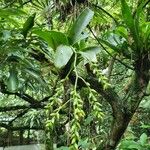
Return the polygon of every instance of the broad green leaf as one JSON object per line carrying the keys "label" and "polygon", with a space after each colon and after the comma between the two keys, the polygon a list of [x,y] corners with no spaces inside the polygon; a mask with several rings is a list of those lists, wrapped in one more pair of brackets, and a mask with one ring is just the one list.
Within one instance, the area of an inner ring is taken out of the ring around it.
{"label": "broad green leaf", "polygon": [[25,38],[26,38],[27,34],[29,31],[34,25],[34,21],[35,19],[36,13],[35,13],[30,16],[29,17],[26,21],[23,26],[22,33]]}
{"label": "broad green leaf", "polygon": [[88,47],[84,49],[80,50],[80,52],[79,52],[82,56],[84,58],[89,61],[96,62],[97,61],[96,54],[100,52],[100,47],[95,47],[97,46],[93,47]]}
{"label": "broad green leaf", "polygon": [[18,88],[19,83],[17,75],[17,72],[15,68],[13,67],[14,68],[10,68],[9,75],[9,77],[7,81],[7,87],[10,92],[15,92]]}
{"label": "broad green leaf", "polygon": [[74,44],[80,40],[82,38],[80,38],[82,35],[82,33],[86,27],[89,23],[92,18],[93,18],[94,12],[88,8],[86,8],[79,16],[73,25],[69,33],[70,41],[71,39],[70,44],[74,45],[72,44]]}
{"label": "broad green leaf", "polygon": [[70,59],[73,53],[72,47],[70,47],[65,45],[62,45],[58,46],[56,50],[54,63],[56,67],[61,68],[65,66]]}
{"label": "broad green leaf", "polygon": [[147,142],[148,138],[146,134],[144,132],[140,137],[140,143],[143,147]]}
{"label": "broad green leaf", "polygon": [[77,42],[87,38],[89,36],[87,32],[82,32],[78,38]]}
{"label": "broad green leaf", "polygon": [[36,30],[32,32],[37,35],[43,39],[47,42],[49,46],[55,50],[56,50],[57,47],[62,44],[64,45],[68,45],[68,40],[65,34],[61,33],[62,32],[52,31],[46,31]]}

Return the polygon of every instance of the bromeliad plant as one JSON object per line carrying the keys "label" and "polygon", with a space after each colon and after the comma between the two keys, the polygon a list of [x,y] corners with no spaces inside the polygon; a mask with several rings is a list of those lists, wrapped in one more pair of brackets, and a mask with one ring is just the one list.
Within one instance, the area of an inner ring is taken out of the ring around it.
{"label": "bromeliad plant", "polygon": [[149,20],[146,20],[147,18],[148,17],[143,14],[144,13],[143,10],[147,5],[149,3],[148,0],[147,1],[143,1],[143,0],[139,2],[137,7],[132,14],[132,12],[130,8],[125,0],[121,0],[121,6],[122,16],[123,22],[117,25],[115,29],[112,31],[108,31],[103,38],[98,39],[107,46],[113,50],[120,55],[122,55],[124,58],[132,60],[136,60],[140,57],[142,57],[141,55],[145,53],[145,54],[149,51],[150,33],[150,25]]}

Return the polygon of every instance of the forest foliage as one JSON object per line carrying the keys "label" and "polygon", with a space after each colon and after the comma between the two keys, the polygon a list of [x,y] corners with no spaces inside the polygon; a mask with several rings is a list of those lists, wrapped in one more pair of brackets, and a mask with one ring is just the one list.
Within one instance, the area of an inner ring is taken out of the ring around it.
{"label": "forest foliage", "polygon": [[[19,136],[19,131],[23,131],[22,136],[27,137],[26,131],[32,131],[33,133],[28,132],[28,136],[32,136],[35,140],[34,133],[41,133],[39,141],[46,144],[46,149],[51,150],[56,149],[61,150],[65,150],[69,149],[74,150],[82,149],[103,150],[150,150],[150,137],[149,133],[150,129],[149,119],[150,107],[150,17],[150,0],[119,0],[111,1],[105,0],[99,1],[95,0],[91,1],[83,0],[13,0],[0,0],[0,7],[0,84],[0,134],[11,133],[12,138],[17,130],[14,136]],[[13,143],[11,138],[9,145]]]}

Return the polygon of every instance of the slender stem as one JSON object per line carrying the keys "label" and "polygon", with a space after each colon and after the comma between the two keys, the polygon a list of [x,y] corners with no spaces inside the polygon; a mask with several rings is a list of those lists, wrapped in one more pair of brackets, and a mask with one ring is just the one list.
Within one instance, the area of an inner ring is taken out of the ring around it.
{"label": "slender stem", "polygon": [[78,76],[79,78],[76,66],[77,60],[77,53],[75,52],[74,67],[75,75],[76,75],[75,82],[75,87],[74,85],[75,91],[76,91],[78,79]]}

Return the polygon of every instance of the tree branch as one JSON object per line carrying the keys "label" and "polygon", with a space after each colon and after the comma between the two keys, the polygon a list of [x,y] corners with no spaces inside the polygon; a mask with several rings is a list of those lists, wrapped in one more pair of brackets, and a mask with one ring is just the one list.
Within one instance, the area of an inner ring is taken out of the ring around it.
{"label": "tree branch", "polygon": [[35,100],[34,98],[29,95],[25,93],[24,93],[10,92],[6,90],[5,85],[3,81],[1,81],[0,84],[0,92],[4,94],[13,95],[15,95],[29,103],[33,106],[40,105],[41,105],[39,101]]}
{"label": "tree branch", "polygon": [[14,111],[17,110],[24,109],[31,108],[31,105],[24,105],[20,106],[22,105],[19,105],[15,106],[10,106],[0,107],[0,112]]}
{"label": "tree branch", "polygon": [[28,112],[29,108],[24,110],[20,113],[14,118],[10,121],[9,122],[9,126],[11,124],[17,119],[21,117]]}
{"label": "tree branch", "polygon": [[2,127],[9,130],[13,131],[24,130],[44,130],[44,126],[43,125],[39,127],[33,126],[34,127],[26,126],[20,126],[16,127],[10,126],[4,123],[0,123],[0,127]]}

